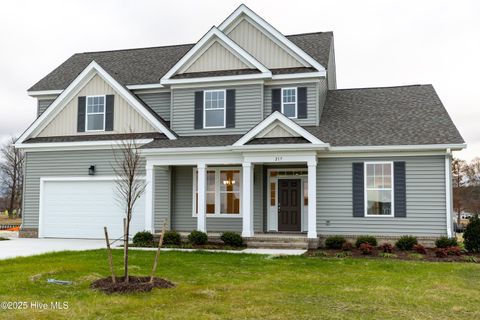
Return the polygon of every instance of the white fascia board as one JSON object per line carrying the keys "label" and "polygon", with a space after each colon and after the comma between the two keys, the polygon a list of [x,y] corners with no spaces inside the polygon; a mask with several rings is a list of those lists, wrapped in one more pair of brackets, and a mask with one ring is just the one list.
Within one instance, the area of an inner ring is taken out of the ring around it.
{"label": "white fascia board", "polygon": [[170,139],[176,139],[176,136],[148,111],[145,108],[138,100],[133,97],[131,92],[130,92],[121,85],[112,77],[99,65],[93,60],[70,84],[45,111],[37,118],[17,140],[17,144],[24,142],[27,138],[43,129],[54,117],[59,112],[64,108],[69,100],[96,74],[97,74],[125,99],[155,128],[166,135]]}
{"label": "white fascia board", "polygon": [[291,50],[302,59],[321,72],[326,70],[324,66],[323,66],[293,43],[289,40],[280,32],[262,18],[257,14],[250,9],[246,5],[242,4],[226,19],[222,22],[218,28],[219,30],[223,31],[228,28],[228,26],[236,20],[241,14],[245,14],[247,16],[263,28]]}
{"label": "white fascia board", "polygon": [[[71,142],[63,142],[41,143],[17,143],[13,146],[18,149],[23,149],[26,151],[35,151],[58,150],[76,150],[99,149],[107,149],[111,148],[120,147],[122,142],[128,140],[107,140],[103,141],[93,141]],[[133,139],[134,143],[138,145],[143,145],[149,143],[153,141],[153,139]]]}
{"label": "white fascia board", "polygon": [[135,90],[152,89],[158,89],[165,88],[164,86],[159,83],[154,83],[150,84],[146,84],[130,85],[125,86],[130,90]]}
{"label": "white fascia board", "polygon": [[326,77],[326,69],[322,71],[306,73],[302,73],[282,74],[274,75],[272,76],[272,80],[283,80],[296,79],[313,78]]}
{"label": "white fascia board", "polygon": [[271,73],[266,67],[232,40],[215,27],[213,27],[180,59],[163,77],[160,82],[162,84],[168,84],[170,83],[165,81],[168,80],[183,66],[199,52],[213,37],[217,37],[220,40],[230,49],[242,58],[246,63],[255,68],[261,71],[262,74],[266,74]]}
{"label": "white fascia board", "polygon": [[281,122],[288,127],[313,144],[320,145],[326,145],[326,144],[306,130],[296,123],[281,113],[276,111],[270,115],[249,131],[237,141],[232,146],[243,146],[249,141],[253,139],[261,132],[270,125],[277,121]]}
{"label": "white fascia board", "polygon": [[41,91],[27,91],[27,94],[32,97],[50,96],[54,96],[59,95],[65,90],[45,90]]}
{"label": "white fascia board", "polygon": [[331,147],[329,150],[333,152],[361,152],[384,151],[404,151],[427,150],[444,150],[448,149],[455,150],[460,150],[465,148],[468,146],[465,144],[429,144],[425,145],[396,145],[374,146],[353,146]]}
{"label": "white fascia board", "polygon": [[162,80],[162,83],[166,85],[187,84],[198,83],[215,82],[228,81],[243,80],[266,79],[270,79],[272,76],[271,72],[264,73],[253,74],[243,75],[222,76],[214,77],[191,78],[187,79],[168,79]]}

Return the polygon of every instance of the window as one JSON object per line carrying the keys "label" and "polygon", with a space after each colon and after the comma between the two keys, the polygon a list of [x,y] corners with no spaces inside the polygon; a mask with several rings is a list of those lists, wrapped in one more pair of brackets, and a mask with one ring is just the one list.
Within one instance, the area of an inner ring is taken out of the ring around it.
{"label": "window", "polygon": [[[206,203],[206,213],[210,216],[240,216],[240,200],[241,198],[240,169],[236,168],[210,168],[207,170]],[[198,172],[195,168],[194,172],[195,200],[194,205],[195,215],[198,214]]]}
{"label": "window", "polygon": [[86,101],[86,131],[105,131],[105,96],[87,96]]}
{"label": "window", "polygon": [[204,91],[204,128],[225,128],[225,111],[226,99],[225,101],[226,91],[224,90],[211,90],[207,91]]}
{"label": "window", "polygon": [[393,166],[391,162],[365,162],[365,200],[366,216],[393,216],[393,172],[392,168]]}
{"label": "window", "polygon": [[282,88],[282,113],[286,116],[290,118],[297,118],[297,88]]}

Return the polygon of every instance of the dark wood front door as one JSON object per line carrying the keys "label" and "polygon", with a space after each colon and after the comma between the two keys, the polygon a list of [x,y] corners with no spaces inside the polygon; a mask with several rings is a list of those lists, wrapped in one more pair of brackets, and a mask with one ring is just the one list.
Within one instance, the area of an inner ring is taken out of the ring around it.
{"label": "dark wood front door", "polygon": [[301,179],[279,179],[278,183],[278,231],[301,231]]}

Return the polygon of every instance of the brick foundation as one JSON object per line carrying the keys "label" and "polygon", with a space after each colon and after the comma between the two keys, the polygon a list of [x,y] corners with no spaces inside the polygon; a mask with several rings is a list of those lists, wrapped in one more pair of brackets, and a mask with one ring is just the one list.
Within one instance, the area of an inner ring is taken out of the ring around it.
{"label": "brick foundation", "polygon": [[19,238],[38,238],[38,229],[36,228],[23,228],[19,230]]}

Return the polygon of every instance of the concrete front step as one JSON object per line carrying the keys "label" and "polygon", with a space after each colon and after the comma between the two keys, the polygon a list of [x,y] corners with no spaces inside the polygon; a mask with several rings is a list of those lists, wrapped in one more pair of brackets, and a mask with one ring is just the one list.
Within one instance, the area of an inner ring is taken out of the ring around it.
{"label": "concrete front step", "polygon": [[308,246],[308,241],[302,242],[290,242],[262,241],[248,240],[250,241],[246,241],[247,247],[252,248],[259,248],[280,249],[308,249],[309,245]]}

